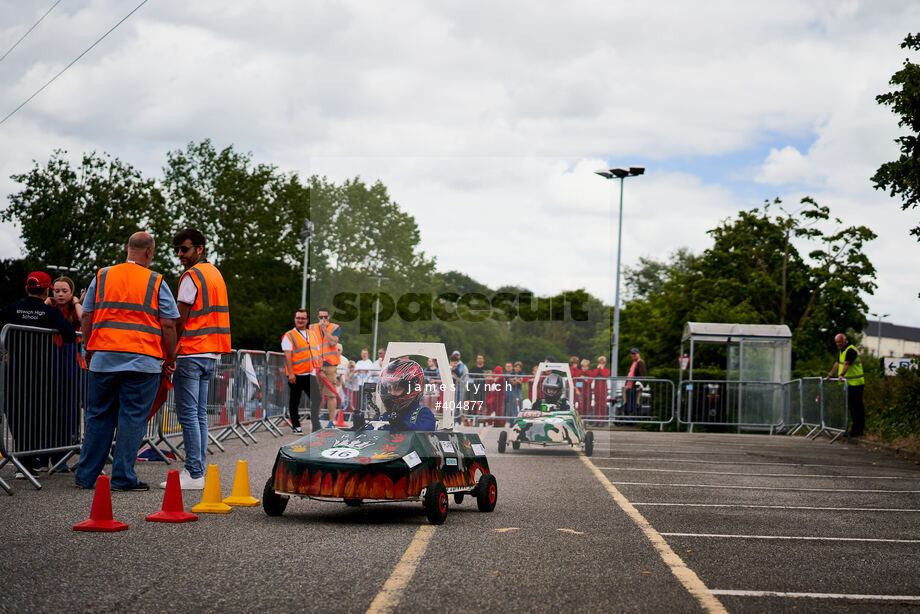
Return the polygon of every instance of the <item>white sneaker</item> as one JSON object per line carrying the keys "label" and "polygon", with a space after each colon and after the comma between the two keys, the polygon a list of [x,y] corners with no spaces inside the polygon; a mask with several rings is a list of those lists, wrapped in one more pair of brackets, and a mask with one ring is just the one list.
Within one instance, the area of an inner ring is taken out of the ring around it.
{"label": "white sneaker", "polygon": [[[180,474],[180,488],[183,490],[203,490],[205,483],[205,477],[197,478],[192,478],[186,469],[184,469]],[[165,481],[160,483],[160,488],[165,489],[167,484]]]}

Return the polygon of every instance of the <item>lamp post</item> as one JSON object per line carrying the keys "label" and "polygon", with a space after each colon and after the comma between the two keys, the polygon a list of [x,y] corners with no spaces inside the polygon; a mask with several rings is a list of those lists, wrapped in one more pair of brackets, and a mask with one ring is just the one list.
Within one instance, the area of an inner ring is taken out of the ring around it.
{"label": "lamp post", "polygon": [[373,353],[370,355],[375,357],[377,352],[377,335],[378,331],[379,309],[380,304],[379,299],[379,294],[381,281],[389,279],[378,274],[379,275],[371,275],[370,278],[377,280],[377,286],[378,290],[377,295],[375,298],[375,316],[373,334]]}
{"label": "lamp post", "polygon": [[301,233],[301,238],[305,241],[304,248],[304,256],[303,275],[302,288],[301,307],[307,309],[306,297],[307,293],[308,267],[309,245],[313,235],[314,227],[313,223],[309,220],[305,218],[302,232]]}
{"label": "lamp post", "polygon": [[890,316],[890,314],[885,314],[871,313],[870,311],[869,315],[876,317],[877,321],[877,348],[876,357],[881,359],[880,349],[881,337],[881,333],[882,319],[886,318]]}
{"label": "lamp post", "polygon": [[638,166],[631,166],[627,168],[613,168],[595,171],[595,173],[607,179],[620,179],[619,213],[615,293],[614,316],[611,344],[611,373],[613,384],[614,404],[617,398],[618,346],[619,311],[621,247],[622,241],[623,199],[623,186],[625,178],[637,176],[644,174],[646,168]]}

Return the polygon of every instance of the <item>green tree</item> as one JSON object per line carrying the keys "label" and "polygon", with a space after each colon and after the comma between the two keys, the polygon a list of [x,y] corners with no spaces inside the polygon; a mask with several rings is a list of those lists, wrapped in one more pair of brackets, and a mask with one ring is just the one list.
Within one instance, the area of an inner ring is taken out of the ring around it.
{"label": "green tree", "polygon": [[[106,154],[84,153],[79,169],[73,168],[65,150],[55,150],[46,165],[35,164],[29,172],[10,176],[24,188],[9,196],[10,205],[0,213],[0,220],[18,223],[28,259],[69,267],[79,271],[76,275],[84,284],[100,267],[122,262],[125,257],[125,246],[130,235],[139,230],[146,230],[156,238],[163,237],[168,226],[168,218],[163,215],[164,199],[153,179],[146,178],[134,167]],[[170,257],[161,244],[151,268],[161,270]]]}
{"label": "green tree", "polygon": [[[875,97],[879,104],[887,106],[899,117],[898,125],[907,130],[906,134],[894,140],[899,145],[900,155],[898,159],[881,165],[871,179],[876,189],[887,190],[892,197],[900,197],[903,210],[916,208],[920,202],[920,65],[913,63],[909,58],[904,60],[903,68],[895,73],[888,83],[898,89]],[[901,48],[920,52],[920,35],[909,33],[901,44]],[[910,232],[920,240],[920,223],[912,228]]]}

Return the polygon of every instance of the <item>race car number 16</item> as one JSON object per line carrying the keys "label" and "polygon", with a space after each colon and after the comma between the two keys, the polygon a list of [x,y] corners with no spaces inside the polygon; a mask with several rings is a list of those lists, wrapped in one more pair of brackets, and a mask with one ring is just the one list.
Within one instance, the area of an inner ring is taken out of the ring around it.
{"label": "race car number 16", "polygon": [[359,450],[352,448],[332,448],[321,451],[321,456],[332,459],[349,459],[358,456]]}

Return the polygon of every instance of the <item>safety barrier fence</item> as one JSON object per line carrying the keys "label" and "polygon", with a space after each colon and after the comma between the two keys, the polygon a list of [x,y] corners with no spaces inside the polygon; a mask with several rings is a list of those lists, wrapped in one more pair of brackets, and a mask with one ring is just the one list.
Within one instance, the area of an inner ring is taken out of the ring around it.
{"label": "safety barrier fence", "polygon": [[[783,383],[700,380],[683,381],[678,390],[670,380],[643,378],[593,378],[584,377],[574,379],[574,407],[588,424],[676,424],[677,428],[703,426],[767,430],[772,433],[805,434],[812,438],[824,435],[836,440],[847,428],[849,416],[845,383],[808,377]],[[31,470],[40,462],[50,466],[51,473],[64,469],[68,459],[79,451],[82,440],[88,376],[81,364],[79,344],[65,343],[55,330],[8,324],[0,332],[0,469],[10,462],[36,489],[42,486]],[[225,451],[222,443],[233,436],[249,446],[259,429],[278,437],[287,412],[289,391],[283,353],[235,350],[220,357],[210,378],[207,405],[210,451]],[[532,375],[490,373],[471,375],[458,382],[453,398],[437,377],[429,377],[422,401],[439,416],[450,403],[458,423],[502,425],[514,418],[531,395]],[[177,458],[182,458],[181,429],[175,407],[173,391],[148,423],[144,443],[168,463],[159,445],[165,445]],[[367,398],[375,385],[377,373],[353,375],[343,372],[345,420],[356,408],[368,412]],[[297,409],[304,418],[311,410],[311,400],[304,394]],[[10,493],[10,485],[0,478],[0,487]]]}

